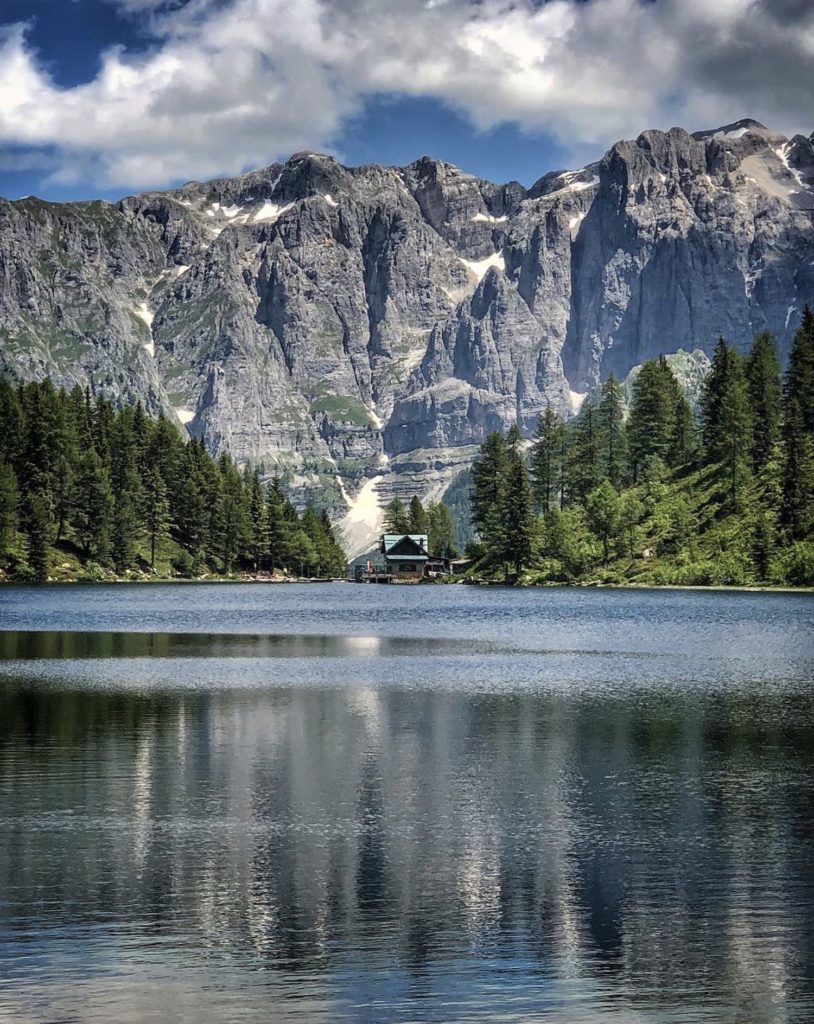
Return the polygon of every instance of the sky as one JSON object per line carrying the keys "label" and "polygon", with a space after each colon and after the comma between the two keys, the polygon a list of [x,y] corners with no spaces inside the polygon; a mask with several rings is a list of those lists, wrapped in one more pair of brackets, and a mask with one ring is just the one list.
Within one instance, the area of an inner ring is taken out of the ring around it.
{"label": "sky", "polygon": [[53,200],[121,195],[256,168],[308,149],[329,152],[348,164],[375,162],[405,164],[427,153],[492,180],[531,183],[544,173],[597,159],[613,142],[651,128],[707,129],[750,116],[785,134],[814,131],[814,0],[0,0],[0,194],[12,198],[32,193]]}

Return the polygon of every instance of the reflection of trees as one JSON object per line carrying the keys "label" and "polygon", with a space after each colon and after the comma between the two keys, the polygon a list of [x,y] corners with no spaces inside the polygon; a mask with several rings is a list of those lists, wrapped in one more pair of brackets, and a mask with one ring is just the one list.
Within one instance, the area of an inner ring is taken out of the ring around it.
{"label": "reflection of trees", "polygon": [[680,989],[702,1007],[724,996],[756,1019],[777,1019],[811,979],[810,867],[814,840],[799,823],[810,818],[814,755],[811,701],[798,698],[794,712],[782,697],[644,697],[585,702],[576,697],[469,697],[428,693],[297,691],[192,697],[43,693],[19,689],[5,692],[0,730],[0,890],[10,895],[6,914],[21,920],[44,894],[61,922],[100,919],[112,912],[218,950],[238,950],[263,964],[293,970],[330,966],[340,949],[352,949],[361,963],[396,959],[414,975],[444,957],[523,955],[562,981],[593,978],[596,986],[647,1006]]}

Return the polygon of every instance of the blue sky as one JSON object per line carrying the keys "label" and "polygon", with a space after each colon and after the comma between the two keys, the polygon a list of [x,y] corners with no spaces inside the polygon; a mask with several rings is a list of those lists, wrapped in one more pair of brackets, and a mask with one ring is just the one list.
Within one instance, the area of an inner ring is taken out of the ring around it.
{"label": "blue sky", "polygon": [[14,198],[31,192],[52,199],[105,197],[258,167],[306,147],[333,152],[347,163],[380,162],[402,164],[428,153],[493,180],[531,182],[550,169],[577,165],[598,157],[616,139],[679,123],[693,131],[751,115],[785,132],[814,129],[814,5],[787,0],[652,0],[214,0],[0,0],[0,194]]}

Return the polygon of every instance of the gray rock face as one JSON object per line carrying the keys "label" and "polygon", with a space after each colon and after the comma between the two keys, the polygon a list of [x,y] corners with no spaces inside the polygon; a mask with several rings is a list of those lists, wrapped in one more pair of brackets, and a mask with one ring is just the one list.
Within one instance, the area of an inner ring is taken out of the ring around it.
{"label": "gray rock face", "polygon": [[743,347],[763,328],[773,331],[787,351],[804,303],[814,298],[814,136],[780,137],[752,120],[711,132],[653,131],[613,146],[600,161],[580,170],[547,174],[528,190],[516,182],[497,186],[427,157],[404,168],[342,166],[331,158],[305,152],[254,173],[108,202],[53,204],[31,198],[0,204],[0,368],[23,379],[50,376],[56,383],[88,385],[121,403],[141,398],[152,412],[162,409],[211,447],[286,473],[294,487],[332,487],[338,510],[365,481],[377,480],[380,494],[408,492],[412,483],[434,494],[491,430],[519,422],[528,433],[547,403],[569,416],[583,393],[612,371],[620,377],[659,352],[711,350],[720,334]]}

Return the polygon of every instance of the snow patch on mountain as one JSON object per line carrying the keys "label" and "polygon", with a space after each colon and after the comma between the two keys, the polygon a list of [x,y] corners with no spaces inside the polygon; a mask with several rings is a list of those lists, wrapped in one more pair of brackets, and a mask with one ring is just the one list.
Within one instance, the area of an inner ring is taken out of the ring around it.
{"label": "snow patch on mountain", "polygon": [[463,258],[459,257],[460,262],[464,264],[479,281],[481,281],[489,269],[494,267],[505,274],[505,260],[501,252],[496,252],[482,260],[478,261],[470,261]]}
{"label": "snow patch on mountain", "polygon": [[294,206],[294,203],[289,203],[282,206],[274,203],[269,200],[265,200],[263,205],[254,215],[251,219],[252,223],[267,222],[274,222],[283,214]]}

